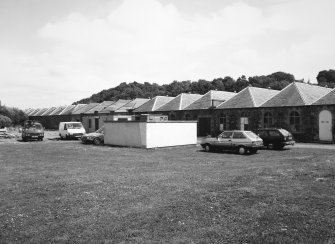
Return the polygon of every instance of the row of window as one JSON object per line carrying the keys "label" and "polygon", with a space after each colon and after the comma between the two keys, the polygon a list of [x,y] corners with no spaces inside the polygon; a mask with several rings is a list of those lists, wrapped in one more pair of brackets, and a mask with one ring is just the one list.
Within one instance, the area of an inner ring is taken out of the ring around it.
{"label": "row of window", "polygon": [[[295,111],[291,111],[289,115],[289,123],[293,130],[298,131],[300,130],[300,126],[301,118],[299,113]],[[274,123],[273,114],[270,112],[265,112],[263,118],[263,124],[264,128],[266,128],[273,127]],[[220,131],[223,131],[228,129],[228,120],[226,115],[222,115],[219,119]],[[244,130],[248,128],[248,118],[246,117],[241,117],[241,127],[244,126]],[[282,117],[283,116],[278,116],[281,117]]]}

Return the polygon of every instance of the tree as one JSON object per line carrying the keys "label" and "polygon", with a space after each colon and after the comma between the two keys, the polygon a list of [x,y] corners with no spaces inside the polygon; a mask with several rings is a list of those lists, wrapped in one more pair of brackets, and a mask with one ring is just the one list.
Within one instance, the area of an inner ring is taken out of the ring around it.
{"label": "tree", "polygon": [[0,128],[4,127],[8,127],[9,126],[12,124],[12,120],[8,117],[0,114]]}
{"label": "tree", "polygon": [[335,70],[330,69],[330,70],[327,71],[327,70],[320,71],[317,76],[317,81],[319,86],[321,86],[326,87],[326,86],[330,88],[334,88],[335,86]]}

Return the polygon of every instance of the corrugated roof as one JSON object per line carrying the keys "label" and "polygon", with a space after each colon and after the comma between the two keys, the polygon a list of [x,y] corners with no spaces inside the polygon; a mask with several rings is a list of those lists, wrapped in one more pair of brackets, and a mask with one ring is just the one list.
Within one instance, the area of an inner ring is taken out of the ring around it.
{"label": "corrugated roof", "polygon": [[30,110],[25,113],[29,116],[30,116],[30,114],[37,112],[37,109],[28,109]]}
{"label": "corrugated roof", "polygon": [[279,91],[270,89],[267,89],[255,87],[246,87],[238,93],[233,97],[225,102],[224,102],[217,107],[218,109],[229,108],[243,108],[258,107],[275,95],[279,93]]}
{"label": "corrugated roof", "polygon": [[263,104],[261,107],[274,107],[295,106],[299,106],[310,105],[331,91],[331,89],[314,85],[298,82],[293,82],[286,87],[282,90],[276,95]]}
{"label": "corrugated roof", "polygon": [[134,110],[134,112],[148,112],[155,111],[162,106],[170,101],[176,97],[159,96],[157,96],[153,98],[152,99],[145,103],[141,106]]}
{"label": "corrugated roof", "polygon": [[203,95],[196,94],[192,94],[182,93],[180,94],[172,100],[159,108],[155,111],[174,111],[181,110],[188,106],[194,102],[202,97]]}
{"label": "corrugated roof", "polygon": [[332,90],[324,96],[319,99],[315,102],[314,101],[313,105],[322,105],[335,104],[335,89]]}
{"label": "corrugated roof", "polygon": [[61,107],[57,107],[54,111],[49,114],[49,116],[58,115],[67,107],[65,106],[59,106]]}
{"label": "corrugated roof", "polygon": [[89,103],[91,104],[87,104],[81,108],[78,109],[72,112],[73,115],[78,115],[86,112],[99,105],[99,103]]}
{"label": "corrugated roof", "polygon": [[101,103],[89,110],[83,113],[86,114],[94,114],[95,112],[99,112],[103,110],[107,107],[115,103],[114,101],[105,101]]}
{"label": "corrugated roof", "polygon": [[223,91],[217,91],[211,90],[205,94],[199,99],[194,102],[185,108],[183,109],[186,110],[193,110],[208,109],[212,107],[214,101],[214,105],[217,105],[223,102],[228,100],[236,95],[236,93]]}
{"label": "corrugated roof", "polygon": [[66,107],[59,115],[71,115],[76,106],[77,105],[70,105]]}
{"label": "corrugated roof", "polygon": [[141,98],[137,98],[133,100],[123,106],[118,108],[118,109],[114,111],[116,112],[120,112],[118,113],[124,112],[128,112],[129,110],[133,110],[139,107],[150,100],[151,99]]}
{"label": "corrugated roof", "polygon": [[117,101],[103,109],[104,110],[99,111],[99,113],[110,113],[111,111],[115,111],[121,107],[129,103],[130,102],[132,101],[130,100],[123,100],[121,99]]}
{"label": "corrugated roof", "polygon": [[35,109],[29,108],[27,109],[26,110],[25,108],[24,113],[28,115],[30,113]]}

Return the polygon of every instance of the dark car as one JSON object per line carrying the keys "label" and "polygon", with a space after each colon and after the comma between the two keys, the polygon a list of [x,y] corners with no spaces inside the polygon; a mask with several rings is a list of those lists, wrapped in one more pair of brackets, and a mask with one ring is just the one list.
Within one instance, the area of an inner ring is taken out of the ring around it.
{"label": "dark car", "polygon": [[26,122],[25,120],[22,130],[22,140],[25,141],[31,140],[34,139],[42,141],[44,137],[44,129],[42,125],[38,122],[31,120],[27,120]]}
{"label": "dark car", "polygon": [[84,144],[93,143],[95,145],[100,145],[104,143],[104,129],[102,126],[100,129],[96,131],[91,133],[85,134],[81,137],[81,139]]}
{"label": "dark car", "polygon": [[276,149],[281,149],[286,146],[288,145],[292,145],[292,147],[295,143],[294,139],[291,133],[284,129],[280,128],[263,128],[265,129],[260,129],[255,133],[258,134],[263,140],[263,145],[269,149],[275,148]]}

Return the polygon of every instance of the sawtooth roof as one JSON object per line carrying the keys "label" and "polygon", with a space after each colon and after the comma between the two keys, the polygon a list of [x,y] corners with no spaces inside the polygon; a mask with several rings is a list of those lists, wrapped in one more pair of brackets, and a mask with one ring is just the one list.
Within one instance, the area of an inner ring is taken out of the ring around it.
{"label": "sawtooth roof", "polygon": [[313,105],[322,105],[335,104],[335,89],[332,90],[327,94],[319,99],[315,102],[314,101]]}
{"label": "sawtooth roof", "polygon": [[79,108],[73,111],[72,114],[77,115],[84,113],[99,105],[99,103],[89,103],[91,104],[87,104],[81,108]]}
{"label": "sawtooth roof", "polygon": [[50,107],[52,108],[47,108],[49,109],[45,111],[41,116],[46,116],[53,112],[56,108],[57,107]]}
{"label": "sawtooth roof", "polygon": [[213,100],[215,104],[214,105],[219,104],[230,99],[236,95],[236,93],[224,91],[220,91],[212,90],[205,94],[200,98],[188,106],[183,109],[186,110],[195,110],[208,109],[212,107],[213,106]]}
{"label": "sawtooth roof", "polygon": [[83,113],[86,114],[94,114],[95,112],[99,112],[103,110],[107,107],[115,103],[114,101],[105,101],[101,103],[89,110]]}
{"label": "sawtooth roof", "polygon": [[219,109],[228,108],[243,108],[258,107],[275,95],[279,93],[279,91],[270,89],[267,89],[255,87],[246,87],[238,93],[233,97],[225,102],[221,103],[217,108]]}
{"label": "sawtooth roof", "polygon": [[40,108],[38,112],[33,115],[35,116],[40,116],[49,109],[47,108],[42,108],[41,110]]}
{"label": "sawtooth roof", "polygon": [[71,115],[76,106],[77,105],[70,105],[66,107],[59,115]]}
{"label": "sawtooth roof", "polygon": [[121,107],[129,103],[130,102],[132,101],[130,100],[123,100],[121,99],[108,106],[103,109],[104,110],[99,111],[99,113],[109,113],[113,111],[115,111]]}
{"label": "sawtooth roof", "polygon": [[114,111],[119,112],[128,112],[129,110],[133,110],[139,107],[150,100],[151,99],[141,98],[137,98],[133,100],[121,107]]}
{"label": "sawtooth roof", "polygon": [[42,109],[39,108],[37,109],[35,109],[31,111],[28,115],[29,116],[35,116],[35,114],[36,114]]}
{"label": "sawtooth roof", "polygon": [[176,97],[159,96],[157,96],[145,103],[141,106],[134,110],[134,112],[146,112],[155,111],[159,108],[165,104],[169,102]]}
{"label": "sawtooth roof", "polygon": [[311,105],[319,99],[324,96],[331,91],[331,89],[314,85],[304,83],[300,82],[293,82],[286,87],[282,90],[276,95],[263,104],[262,107],[277,107],[294,106],[298,106]]}
{"label": "sawtooth roof", "polygon": [[57,115],[61,115],[59,114],[67,107],[65,106],[59,106],[61,107],[57,107],[54,111],[49,114],[49,116]]}
{"label": "sawtooth roof", "polygon": [[181,110],[185,108],[194,102],[202,97],[203,95],[196,94],[192,94],[182,93],[180,94],[169,102],[157,109],[156,111],[174,111]]}

